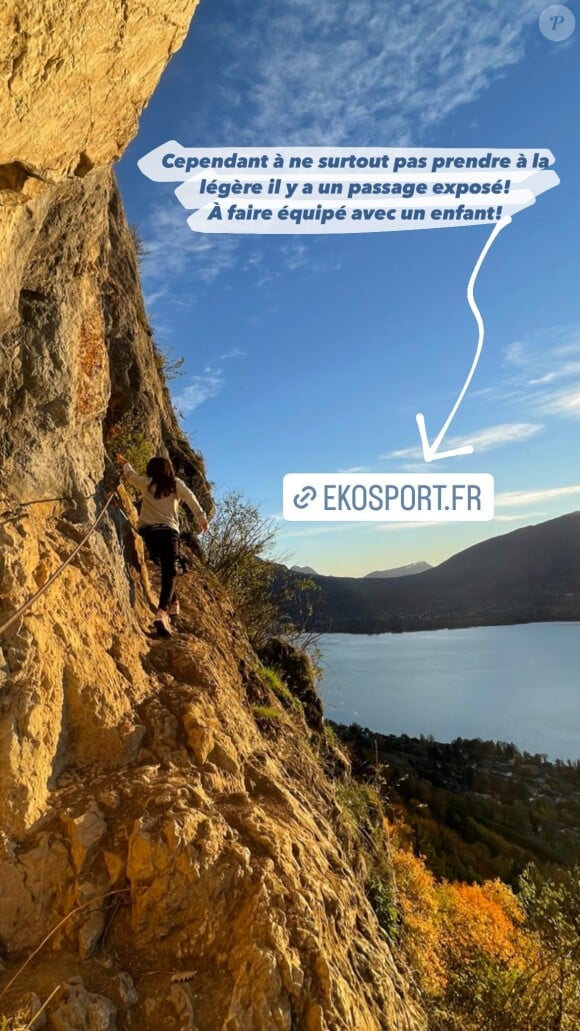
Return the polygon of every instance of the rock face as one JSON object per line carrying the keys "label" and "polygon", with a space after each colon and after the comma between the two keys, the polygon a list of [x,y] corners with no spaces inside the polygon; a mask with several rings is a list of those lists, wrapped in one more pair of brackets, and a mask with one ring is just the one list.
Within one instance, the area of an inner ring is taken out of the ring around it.
{"label": "rock face", "polygon": [[[192,1028],[202,1031],[262,1031],[304,1029],[416,1031],[421,1026],[383,934],[361,888],[357,854],[345,840],[332,790],[304,739],[307,727],[281,711],[276,739],[261,732],[252,714],[254,658],[234,617],[227,599],[205,579],[201,567],[187,576],[185,611],[178,636],[170,642],[157,641],[141,653],[124,648],[125,673],[147,677],[133,715],[144,731],[131,757],[118,761],[103,754],[89,762],[70,756],[50,795],[44,816],[29,830],[5,840],[0,869],[0,934],[9,955],[26,955],[69,911],[83,906],[57,933],[52,946],[26,970],[26,990],[43,999],[57,983],[64,986],[54,1005],[53,1028]],[[93,706],[115,708],[115,693],[103,674],[95,685]],[[98,634],[88,629],[93,647]],[[132,628],[126,636],[144,637]]]}
{"label": "rock face", "polygon": [[0,197],[3,209],[0,242],[0,331],[18,321],[18,301],[23,274],[39,222],[46,219],[53,194],[45,189],[51,183],[84,178],[92,168],[105,168],[120,155],[137,130],[138,119],[173,52],[181,45],[198,0],[82,0],[8,0],[0,6],[0,75],[3,87],[0,91]]}
{"label": "rock face", "polygon": [[[0,1013],[55,1031],[188,1031],[418,1031],[423,1024],[362,889],[363,860],[348,833],[315,753],[316,733],[299,712],[281,712],[270,728],[252,715],[255,703],[275,704],[258,676],[259,665],[227,598],[198,559],[182,583],[183,617],[172,641],[151,640],[147,570],[129,522],[136,516],[126,492],[120,491],[122,510],[111,508],[74,560],[30,609],[0,635]],[[135,432],[172,456],[210,513],[213,505],[201,457],[188,446],[173,414],[141,299],[135,250],[109,164],[135,131],[137,118],[170,54],[182,39],[195,3],[155,0],[149,4],[54,0],[2,8],[2,69],[8,81],[0,175],[0,246],[5,274],[0,282],[0,626],[51,577],[83,538],[116,481],[106,449]],[[46,939],[22,975],[18,967]]]}
{"label": "rock face", "polygon": [[4,131],[0,143],[0,165],[8,166],[13,176],[25,173],[51,181],[86,174],[92,167],[105,165],[118,158],[137,130],[139,114],[153,92],[171,56],[182,43],[198,0],[103,0],[49,0],[44,4],[34,0],[7,1],[0,12],[0,71],[5,88],[0,95],[0,120]]}

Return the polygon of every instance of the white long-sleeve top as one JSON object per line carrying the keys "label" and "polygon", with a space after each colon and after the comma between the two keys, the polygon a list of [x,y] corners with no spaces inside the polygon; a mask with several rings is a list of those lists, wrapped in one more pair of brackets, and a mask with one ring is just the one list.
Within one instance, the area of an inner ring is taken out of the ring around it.
{"label": "white long-sleeve top", "polygon": [[138,529],[153,525],[162,525],[179,532],[179,502],[183,501],[188,507],[199,525],[207,520],[205,512],[194,494],[181,479],[176,478],[176,492],[164,497],[156,498],[154,494],[149,488],[151,480],[147,475],[138,474],[128,462],[122,466],[124,478],[141,493],[143,498],[137,526]]}

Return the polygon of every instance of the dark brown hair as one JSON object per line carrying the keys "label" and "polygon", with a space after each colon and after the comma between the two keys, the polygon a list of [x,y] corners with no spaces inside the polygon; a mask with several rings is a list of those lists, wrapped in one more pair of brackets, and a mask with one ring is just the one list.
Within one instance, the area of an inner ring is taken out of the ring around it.
{"label": "dark brown hair", "polygon": [[146,468],[146,473],[150,478],[149,489],[157,499],[176,493],[176,480],[174,468],[170,460],[161,456],[157,456],[150,459]]}

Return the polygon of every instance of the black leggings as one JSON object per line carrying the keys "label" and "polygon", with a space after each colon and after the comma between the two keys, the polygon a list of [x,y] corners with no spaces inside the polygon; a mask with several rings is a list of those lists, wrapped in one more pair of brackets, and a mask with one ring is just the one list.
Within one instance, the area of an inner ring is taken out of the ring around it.
{"label": "black leggings", "polygon": [[160,566],[161,572],[161,589],[159,601],[159,608],[166,611],[171,603],[176,600],[175,588],[177,575],[177,566],[179,550],[179,534],[174,530],[168,527],[145,527],[139,531],[145,542],[149,556],[154,563]]}

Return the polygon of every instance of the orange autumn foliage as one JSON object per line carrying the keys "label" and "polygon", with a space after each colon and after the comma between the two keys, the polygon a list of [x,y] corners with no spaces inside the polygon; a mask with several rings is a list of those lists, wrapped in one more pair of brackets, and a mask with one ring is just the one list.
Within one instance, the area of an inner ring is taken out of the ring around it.
{"label": "orange autumn foliage", "polygon": [[448,958],[448,963],[455,967],[471,965],[481,953],[491,960],[521,968],[524,962],[521,936],[518,932],[524,918],[516,898],[510,888],[498,880],[486,882],[482,885],[458,883],[443,883],[438,888],[441,941]]}
{"label": "orange autumn foliage", "polygon": [[433,875],[421,860],[408,851],[395,847],[392,851],[393,866],[399,894],[399,903],[402,919],[401,942],[411,966],[416,973],[422,990],[435,997],[442,993],[447,983],[447,975],[441,953],[438,886]]}
{"label": "orange autumn foliage", "polygon": [[421,857],[414,855],[407,844],[404,826],[385,823],[397,891],[397,900],[401,923],[398,934],[398,942],[407,962],[414,972],[418,989],[430,1017],[430,1028],[443,1031],[505,1031],[520,1027],[528,1030],[528,1023],[516,1021],[512,1006],[522,974],[538,966],[538,940],[526,930],[523,910],[512,890],[498,879],[481,885],[437,881]]}

